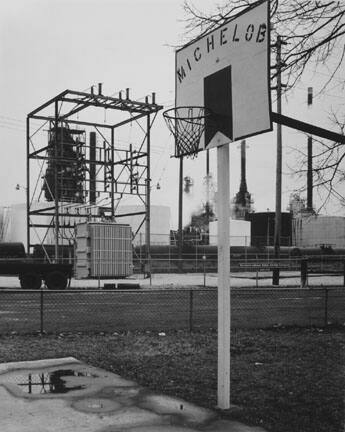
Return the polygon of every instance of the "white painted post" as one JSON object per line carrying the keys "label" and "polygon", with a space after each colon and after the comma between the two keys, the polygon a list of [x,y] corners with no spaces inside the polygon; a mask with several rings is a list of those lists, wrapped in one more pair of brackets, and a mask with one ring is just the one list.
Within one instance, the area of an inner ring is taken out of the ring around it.
{"label": "white painted post", "polygon": [[229,145],[224,145],[217,148],[217,177],[218,191],[217,195],[218,219],[218,383],[217,387],[218,391],[218,407],[221,409],[230,409],[230,330],[231,326],[230,303],[230,203],[229,158]]}

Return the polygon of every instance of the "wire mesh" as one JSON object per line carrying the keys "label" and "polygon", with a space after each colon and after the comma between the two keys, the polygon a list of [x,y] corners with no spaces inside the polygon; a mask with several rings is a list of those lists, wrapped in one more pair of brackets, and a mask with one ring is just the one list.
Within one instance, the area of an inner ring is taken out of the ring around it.
{"label": "wire mesh", "polygon": [[[49,333],[72,332],[109,332],[133,330],[153,330],[157,331],[185,329],[189,330],[217,328],[217,288],[196,288],[180,289],[168,288],[166,289],[115,290],[78,290],[58,291],[40,290],[34,291],[0,290],[0,334],[7,334],[12,332],[27,333],[44,331]],[[321,287],[317,288],[234,288],[231,292],[231,319],[233,328],[265,328],[277,326],[324,326],[330,324],[345,324],[345,290],[341,288]]]}
{"label": "wire mesh", "polygon": [[39,332],[41,329],[41,291],[13,290],[0,290],[0,333],[5,334],[13,332]]}
{"label": "wire mesh", "polygon": [[175,136],[175,157],[187,156],[191,157],[195,157],[198,152],[200,140],[205,128],[205,117],[210,116],[211,112],[204,107],[192,106],[186,107],[178,107],[170,109],[164,112],[163,115],[170,132]]}

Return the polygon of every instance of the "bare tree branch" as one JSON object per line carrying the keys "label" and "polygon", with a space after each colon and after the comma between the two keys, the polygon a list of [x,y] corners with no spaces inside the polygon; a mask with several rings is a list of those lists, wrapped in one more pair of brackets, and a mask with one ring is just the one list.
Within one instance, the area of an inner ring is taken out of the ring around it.
{"label": "bare tree branch", "polygon": [[[344,207],[345,203],[343,194],[339,190],[344,190],[345,174],[345,145],[334,142],[328,142],[313,138],[313,188],[318,191],[320,197],[322,197],[322,204],[319,210],[325,206],[332,197]],[[291,169],[292,175],[296,176],[300,179],[306,179],[307,167],[307,154],[299,149],[296,150],[298,154],[296,160],[295,168]],[[341,116],[339,113],[331,112],[330,119],[339,132],[344,135],[345,129],[345,115]],[[299,192],[304,192],[307,187],[303,186],[298,189]]]}
{"label": "bare tree branch", "polygon": [[[287,44],[282,55],[282,60],[285,65],[283,69],[285,79],[289,89],[293,87],[301,77],[307,65],[312,65],[316,68],[320,65],[326,65],[334,53],[338,43],[345,35],[345,2],[336,0],[271,0],[272,41],[278,34],[283,37]],[[224,1],[223,6],[217,5],[213,14],[205,14],[194,6],[190,0],[185,0],[183,6],[186,16],[185,22],[186,38],[199,37],[216,28],[227,21],[235,14],[254,3],[254,0],[236,0]],[[341,54],[331,71],[331,75],[321,89],[325,90],[344,61],[345,49],[343,44]],[[271,79],[275,79],[277,71],[272,71]]]}

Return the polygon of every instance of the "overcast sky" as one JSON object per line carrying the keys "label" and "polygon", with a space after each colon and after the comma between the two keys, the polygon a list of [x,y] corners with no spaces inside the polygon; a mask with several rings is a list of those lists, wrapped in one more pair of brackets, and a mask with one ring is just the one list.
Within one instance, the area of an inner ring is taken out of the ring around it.
{"label": "overcast sky", "polygon": [[[140,100],[156,91],[156,101],[168,108],[174,104],[174,45],[180,43],[184,28],[183,19],[182,0],[12,0],[1,2],[0,9],[0,95],[0,126],[1,148],[0,167],[1,173],[0,206],[25,201],[24,189],[16,192],[15,187],[17,183],[25,186],[26,146],[25,141],[25,121],[27,113],[65,89],[84,90],[99,82],[103,82],[103,93],[111,95],[122,89],[130,88],[130,98]],[[173,140],[165,126],[160,112],[152,132],[152,203],[171,206],[172,228],[176,227],[178,194],[178,162],[170,157],[173,151]],[[247,186],[255,201],[254,206],[257,211],[275,210],[275,131],[247,140]],[[283,100],[283,110],[286,114],[328,127],[327,116],[331,106],[338,107],[343,101],[339,83],[344,76],[344,70],[337,73],[337,80],[323,97],[315,98],[312,109],[307,109],[307,86],[313,86],[316,93],[320,82],[329,73],[326,68],[317,74],[305,77],[290,96],[289,101]],[[197,210],[205,198],[203,180],[205,173],[205,156],[201,153],[197,159],[186,161],[184,174],[191,177],[194,182],[191,194],[185,198],[185,223],[192,211]],[[289,196],[296,184],[290,176],[286,163],[293,164],[294,158],[289,147],[296,145],[304,146],[307,138],[295,131],[284,130],[283,211],[287,207]],[[239,143],[232,143],[230,149],[230,176],[232,197],[238,190],[240,178],[240,156]],[[214,0],[197,0],[199,9],[210,10]],[[215,174],[215,150],[211,150],[211,172]],[[340,210],[334,206],[327,211],[334,212]],[[155,188],[158,182],[162,189]]]}

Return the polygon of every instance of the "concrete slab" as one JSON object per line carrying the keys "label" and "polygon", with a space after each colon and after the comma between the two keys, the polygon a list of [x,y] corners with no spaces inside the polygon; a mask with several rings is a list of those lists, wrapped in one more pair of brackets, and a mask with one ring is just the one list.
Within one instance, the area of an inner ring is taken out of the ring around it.
{"label": "concrete slab", "polygon": [[242,424],[219,419],[213,411],[198,407],[180,399],[153,394],[131,381],[125,380],[118,375],[85,364],[72,357],[66,358],[0,364],[0,432],[7,432],[124,432],[194,432],[198,431],[223,432],[262,432],[262,428],[252,428]]}

